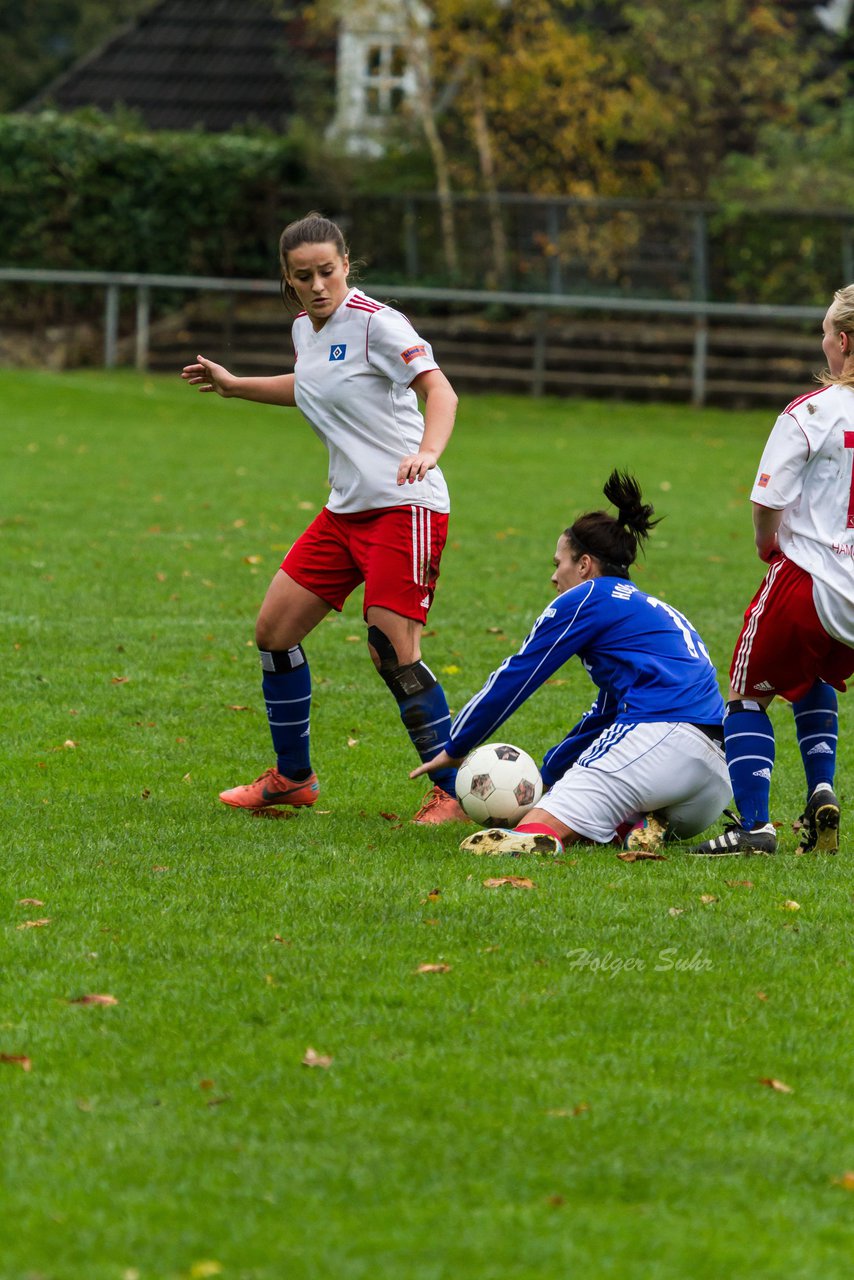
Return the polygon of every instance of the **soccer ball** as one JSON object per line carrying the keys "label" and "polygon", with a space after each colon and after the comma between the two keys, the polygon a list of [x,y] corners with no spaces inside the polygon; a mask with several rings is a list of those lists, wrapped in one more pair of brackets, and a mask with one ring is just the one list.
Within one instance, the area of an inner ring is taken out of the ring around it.
{"label": "soccer ball", "polygon": [[456,781],[457,798],[467,815],[482,825],[515,826],[542,795],[543,785],[537,765],[526,752],[510,744],[491,743],[479,746],[466,756],[459,768]]}

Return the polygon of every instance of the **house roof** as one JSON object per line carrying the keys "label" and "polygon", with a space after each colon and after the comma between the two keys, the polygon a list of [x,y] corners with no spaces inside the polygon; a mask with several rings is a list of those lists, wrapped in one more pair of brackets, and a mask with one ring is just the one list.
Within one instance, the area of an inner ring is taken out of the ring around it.
{"label": "house roof", "polygon": [[320,45],[307,31],[301,16],[302,4],[292,4],[286,21],[275,16],[272,5],[253,0],[160,0],[41,91],[25,108],[31,110],[53,105],[64,111],[91,105],[108,112],[121,104],[136,111],[151,129],[185,130],[199,126],[215,133],[251,121],[282,129],[296,109],[295,62],[308,56],[334,68],[334,44],[329,40]]}

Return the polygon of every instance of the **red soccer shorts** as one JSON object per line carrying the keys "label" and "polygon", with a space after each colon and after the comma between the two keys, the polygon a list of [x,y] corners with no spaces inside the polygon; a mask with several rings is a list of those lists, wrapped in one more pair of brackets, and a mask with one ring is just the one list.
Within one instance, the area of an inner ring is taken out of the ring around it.
{"label": "red soccer shorts", "polygon": [[298,583],[340,612],[346,599],[360,583],[365,582],[363,616],[371,606],[380,606],[404,617],[425,623],[432,602],[448,526],[448,516],[414,504],[357,513],[334,513],[325,507],[290,549],[280,567]]}
{"label": "red soccer shorts", "polygon": [[818,677],[842,692],[846,689],[845,681],[854,671],[854,649],[829,636],[821,625],[813,600],[811,575],[781,554],[773,560],[759,589],[744,615],[745,622],[736,645],[730,670],[730,683],[736,694],[747,697],[781,696],[792,702],[804,697]]}

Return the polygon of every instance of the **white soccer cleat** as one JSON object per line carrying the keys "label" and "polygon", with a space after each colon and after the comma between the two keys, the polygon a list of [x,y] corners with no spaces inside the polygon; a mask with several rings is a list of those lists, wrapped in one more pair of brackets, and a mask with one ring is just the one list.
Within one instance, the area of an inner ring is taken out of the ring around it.
{"label": "white soccer cleat", "polygon": [[556,837],[543,833],[514,831],[498,828],[488,828],[477,832],[465,838],[459,846],[460,851],[483,855],[501,855],[518,856],[526,854],[557,856],[563,853],[563,846]]}

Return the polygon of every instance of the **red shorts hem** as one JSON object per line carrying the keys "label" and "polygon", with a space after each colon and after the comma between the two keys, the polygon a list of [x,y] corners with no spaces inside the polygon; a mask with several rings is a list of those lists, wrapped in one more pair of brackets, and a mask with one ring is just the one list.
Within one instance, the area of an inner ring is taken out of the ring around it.
{"label": "red shorts hem", "polygon": [[433,601],[448,524],[448,515],[413,504],[399,507],[349,514],[334,513],[325,507],[292,546],[280,566],[295,581],[340,613],[351,592],[364,582],[363,615],[372,607],[379,607],[424,624]]}

